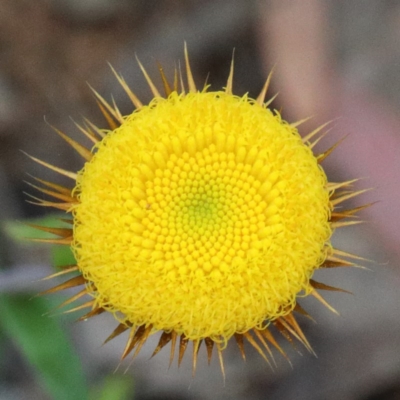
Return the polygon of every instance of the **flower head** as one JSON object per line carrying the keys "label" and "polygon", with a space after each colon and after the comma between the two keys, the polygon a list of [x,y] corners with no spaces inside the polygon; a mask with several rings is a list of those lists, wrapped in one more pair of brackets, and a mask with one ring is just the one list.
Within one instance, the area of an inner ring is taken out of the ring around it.
{"label": "flower head", "polygon": [[60,199],[61,203],[40,201],[41,205],[64,209],[73,215],[72,229],[38,227],[62,237],[50,241],[71,244],[78,264],[61,272],[76,274],[70,280],[47,291],[52,292],[79,285],[86,286],[66,304],[87,294],[93,299],[75,308],[91,307],[83,319],[109,310],[120,323],[107,341],[129,329],[130,334],[123,358],[135,349],[135,356],[150,335],[162,331],[155,353],[171,341],[171,362],[179,336],[179,364],[189,341],[193,342],[193,365],[195,369],[199,346],[204,340],[210,360],[215,342],[222,368],[222,351],[231,337],[235,338],[244,357],[244,338],[268,361],[271,356],[270,346],[285,354],[270,332],[272,324],[291,341],[291,335],[312,350],[293,315],[293,311],[305,313],[298,303],[298,296],[313,295],[329,307],[315,289],[339,290],[312,280],[312,275],[317,268],[354,265],[350,259],[356,257],[333,248],[330,243],[331,233],[337,226],[353,224],[341,220],[353,215],[358,209],[337,212],[336,206],[361,192],[348,192],[351,181],[338,184],[329,183],[320,163],[332,149],[318,156],[313,154],[311,140],[322,128],[301,139],[295,126],[282,121],[279,113],[268,109],[264,99],[269,79],[257,99],[232,95],[233,63],[225,91],[197,91],[192,76],[186,51],[186,68],[189,91],[185,92],[182,77],[171,86],[160,69],[166,95],[162,97],[139,62],[155,98],[147,105],[142,104],[120,76],[115,74],[137,109],[128,116],[122,117],[117,107],[110,105],[96,93],[100,107],[110,124],[111,130],[101,130],[88,121],[80,129],[95,145],[90,151],[59,131],[55,130],[87,160],[83,169],[77,174],[54,167],[39,160],[34,160],[76,181],[73,190],[40,180],[48,188],[41,191]]}

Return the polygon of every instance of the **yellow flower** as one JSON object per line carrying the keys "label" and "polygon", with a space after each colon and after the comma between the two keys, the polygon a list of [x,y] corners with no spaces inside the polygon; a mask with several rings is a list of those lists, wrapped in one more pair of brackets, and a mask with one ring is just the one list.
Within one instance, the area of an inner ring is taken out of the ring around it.
{"label": "yellow flower", "polygon": [[95,144],[90,151],[59,131],[55,130],[88,161],[78,174],[63,170],[32,157],[35,161],[74,180],[74,189],[39,180],[46,187],[39,190],[62,201],[58,202],[39,200],[38,204],[64,210],[72,214],[71,229],[37,227],[61,237],[47,241],[71,245],[78,264],[50,277],[72,273],[74,277],[44,293],[85,285],[66,305],[88,294],[91,299],[73,309],[91,308],[82,320],[109,310],[120,323],[107,341],[129,329],[129,337],[122,359],[132,352],[136,355],[151,334],[162,333],[154,354],[171,341],[171,362],[179,339],[178,361],[179,365],[189,341],[193,341],[193,367],[195,371],[199,346],[204,341],[210,361],[214,344],[223,370],[222,352],[230,338],[235,338],[244,358],[244,338],[268,361],[272,357],[271,346],[286,356],[269,329],[272,325],[290,341],[295,338],[311,351],[309,344],[293,315],[293,310],[305,314],[298,302],[298,297],[312,295],[333,310],[315,289],[341,290],[314,281],[312,277],[315,269],[351,265],[356,257],[331,247],[330,238],[335,227],[356,223],[341,221],[361,209],[335,210],[340,203],[361,193],[348,191],[352,181],[329,184],[320,163],[333,149],[316,156],[311,141],[323,127],[301,139],[295,125],[283,121],[279,113],[268,109],[264,100],[269,82],[269,78],[257,99],[232,95],[233,63],[224,91],[196,90],[185,49],[188,93],[184,87],[182,76],[176,72],[174,84],[170,85],[160,68],[166,96],[160,94],[140,63],[139,64],[155,98],[144,106],[121,77],[113,71],[137,109],[124,118],[115,105],[110,105],[95,92],[100,108],[110,125],[111,130],[101,130],[88,121],[80,130]]}

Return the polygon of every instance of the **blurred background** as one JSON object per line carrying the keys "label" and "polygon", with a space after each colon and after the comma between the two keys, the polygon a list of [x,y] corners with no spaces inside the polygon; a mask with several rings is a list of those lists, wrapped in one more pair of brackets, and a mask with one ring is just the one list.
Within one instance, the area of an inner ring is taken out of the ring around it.
{"label": "blurred background", "polygon": [[[400,2],[386,0],[291,0],[164,0],[0,0],[0,399],[101,399],[105,400],[226,399],[389,400],[400,399],[400,205]],[[102,347],[103,341],[116,326],[113,317],[103,315],[82,323],[75,323],[76,315],[61,315],[53,308],[63,300],[63,295],[43,298],[31,297],[49,285],[36,281],[53,271],[52,265],[68,263],[72,256],[66,249],[30,243],[20,239],[33,234],[21,221],[44,217],[50,224],[54,217],[47,210],[30,205],[24,192],[35,192],[23,181],[31,179],[27,174],[63,183],[62,179],[31,161],[20,150],[66,169],[80,170],[82,161],[49,127],[44,120],[84,142],[70,118],[79,121],[84,116],[100,126],[105,126],[87,82],[108,100],[112,94],[123,113],[131,112],[128,100],[114,78],[107,63],[111,63],[144,102],[152,97],[135,60],[136,54],[157,82],[157,61],[162,64],[169,77],[183,55],[183,41],[188,43],[192,67],[198,84],[208,80],[214,90],[224,87],[235,48],[234,93],[257,96],[271,68],[275,66],[270,96],[280,92],[272,107],[282,110],[285,119],[293,121],[312,116],[299,130],[303,135],[326,121],[334,120],[331,131],[316,151],[321,151],[348,134],[346,139],[324,163],[330,182],[362,177],[357,188],[375,188],[354,201],[354,205],[379,201],[363,214],[366,224],[345,228],[335,233],[334,244],[344,250],[353,252],[373,261],[364,264],[369,270],[344,268],[316,273],[317,280],[352,291],[353,295],[332,293],[323,296],[341,313],[340,318],[312,300],[303,303],[316,322],[299,317],[299,321],[319,358],[287,348],[294,368],[276,354],[277,366],[273,372],[255,352],[249,349],[247,363],[243,363],[235,345],[231,344],[225,353],[226,383],[222,378],[216,358],[209,367],[201,350],[196,376],[192,378],[189,356],[179,370],[175,365],[168,369],[168,349],[149,360],[158,339],[151,339],[125,374],[126,362],[115,373],[126,339],[124,335]]]}

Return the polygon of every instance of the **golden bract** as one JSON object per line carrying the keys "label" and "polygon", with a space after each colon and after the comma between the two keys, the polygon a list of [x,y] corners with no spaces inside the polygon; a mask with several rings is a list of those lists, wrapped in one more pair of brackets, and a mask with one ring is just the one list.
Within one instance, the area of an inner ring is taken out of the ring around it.
{"label": "golden bract", "polygon": [[62,237],[53,241],[71,244],[78,264],[61,273],[74,272],[77,276],[47,292],[85,284],[85,288],[68,303],[88,293],[94,299],[75,308],[92,307],[83,319],[108,310],[121,322],[108,340],[129,329],[130,334],[123,358],[136,347],[136,355],[150,334],[163,331],[155,354],[171,340],[171,362],[174,356],[176,339],[180,337],[179,364],[190,340],[194,342],[193,363],[195,369],[198,348],[204,339],[209,359],[216,342],[222,369],[222,351],[226,342],[234,336],[244,357],[243,337],[247,339],[266,360],[272,346],[285,355],[267,327],[270,322],[289,339],[292,335],[310,349],[307,341],[293,316],[293,310],[305,313],[297,302],[297,296],[312,294],[325,304],[315,289],[335,289],[310,279],[318,267],[353,265],[348,259],[351,255],[332,249],[329,240],[334,227],[355,223],[339,221],[354,214],[358,209],[336,212],[335,205],[361,192],[345,192],[342,196],[339,189],[352,183],[329,184],[319,164],[330,152],[314,157],[309,141],[319,130],[302,139],[294,126],[282,121],[279,113],[270,111],[264,101],[268,80],[257,100],[234,96],[232,92],[233,64],[225,92],[196,91],[186,54],[189,93],[185,93],[182,82],[179,92],[176,78],[172,89],[161,71],[166,97],[161,96],[140,64],[155,97],[149,105],[144,107],[120,76],[116,76],[138,110],[125,118],[96,93],[100,107],[113,130],[104,132],[89,122],[80,130],[96,144],[91,152],[58,131],[88,162],[77,175],[35,160],[75,180],[75,187],[71,190],[40,180],[48,189],[41,190],[63,201],[59,203],[40,201],[41,205],[64,209],[73,214],[73,230],[40,228]]}

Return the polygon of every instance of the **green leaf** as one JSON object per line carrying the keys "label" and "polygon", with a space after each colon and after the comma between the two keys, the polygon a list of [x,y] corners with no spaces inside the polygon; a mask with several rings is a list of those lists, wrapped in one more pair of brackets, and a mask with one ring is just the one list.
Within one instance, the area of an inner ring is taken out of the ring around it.
{"label": "green leaf", "polygon": [[71,249],[69,246],[61,245],[53,245],[51,251],[52,258],[52,262],[53,266],[58,267],[64,266],[67,265],[75,265],[76,261]]}
{"label": "green leaf", "polygon": [[37,245],[37,243],[29,242],[28,238],[50,238],[55,236],[48,233],[39,230],[29,226],[26,224],[31,224],[49,227],[71,227],[64,222],[60,221],[60,218],[64,218],[67,216],[64,214],[52,214],[44,217],[32,219],[21,221],[6,221],[4,224],[4,230],[7,235],[11,238],[18,241],[24,241],[28,245]]}
{"label": "green leaf", "polygon": [[132,376],[126,375],[120,375],[114,374],[106,377],[103,384],[101,388],[97,388],[91,392],[91,398],[93,400],[133,400],[132,394],[133,392],[134,384]]}
{"label": "green leaf", "polygon": [[52,304],[41,298],[34,298],[30,300],[25,296],[15,296],[1,295],[0,300],[0,324],[3,330],[15,343],[29,362],[35,369],[39,380],[53,398],[59,400],[84,400],[88,398],[88,392],[80,361],[61,326],[59,320],[42,315],[50,311]]}
{"label": "green leaf", "polygon": [[[57,236],[38,230],[26,224],[31,224],[49,227],[69,227],[71,226],[59,220],[66,216],[62,214],[54,214],[39,218],[20,221],[6,221],[4,224],[4,231],[9,237],[19,242],[23,241],[28,246],[36,246],[39,244],[26,240],[30,238],[34,239],[53,238]],[[52,259],[52,264],[57,267],[76,264],[75,258],[70,247],[65,245],[56,245],[52,244],[50,248]]]}

